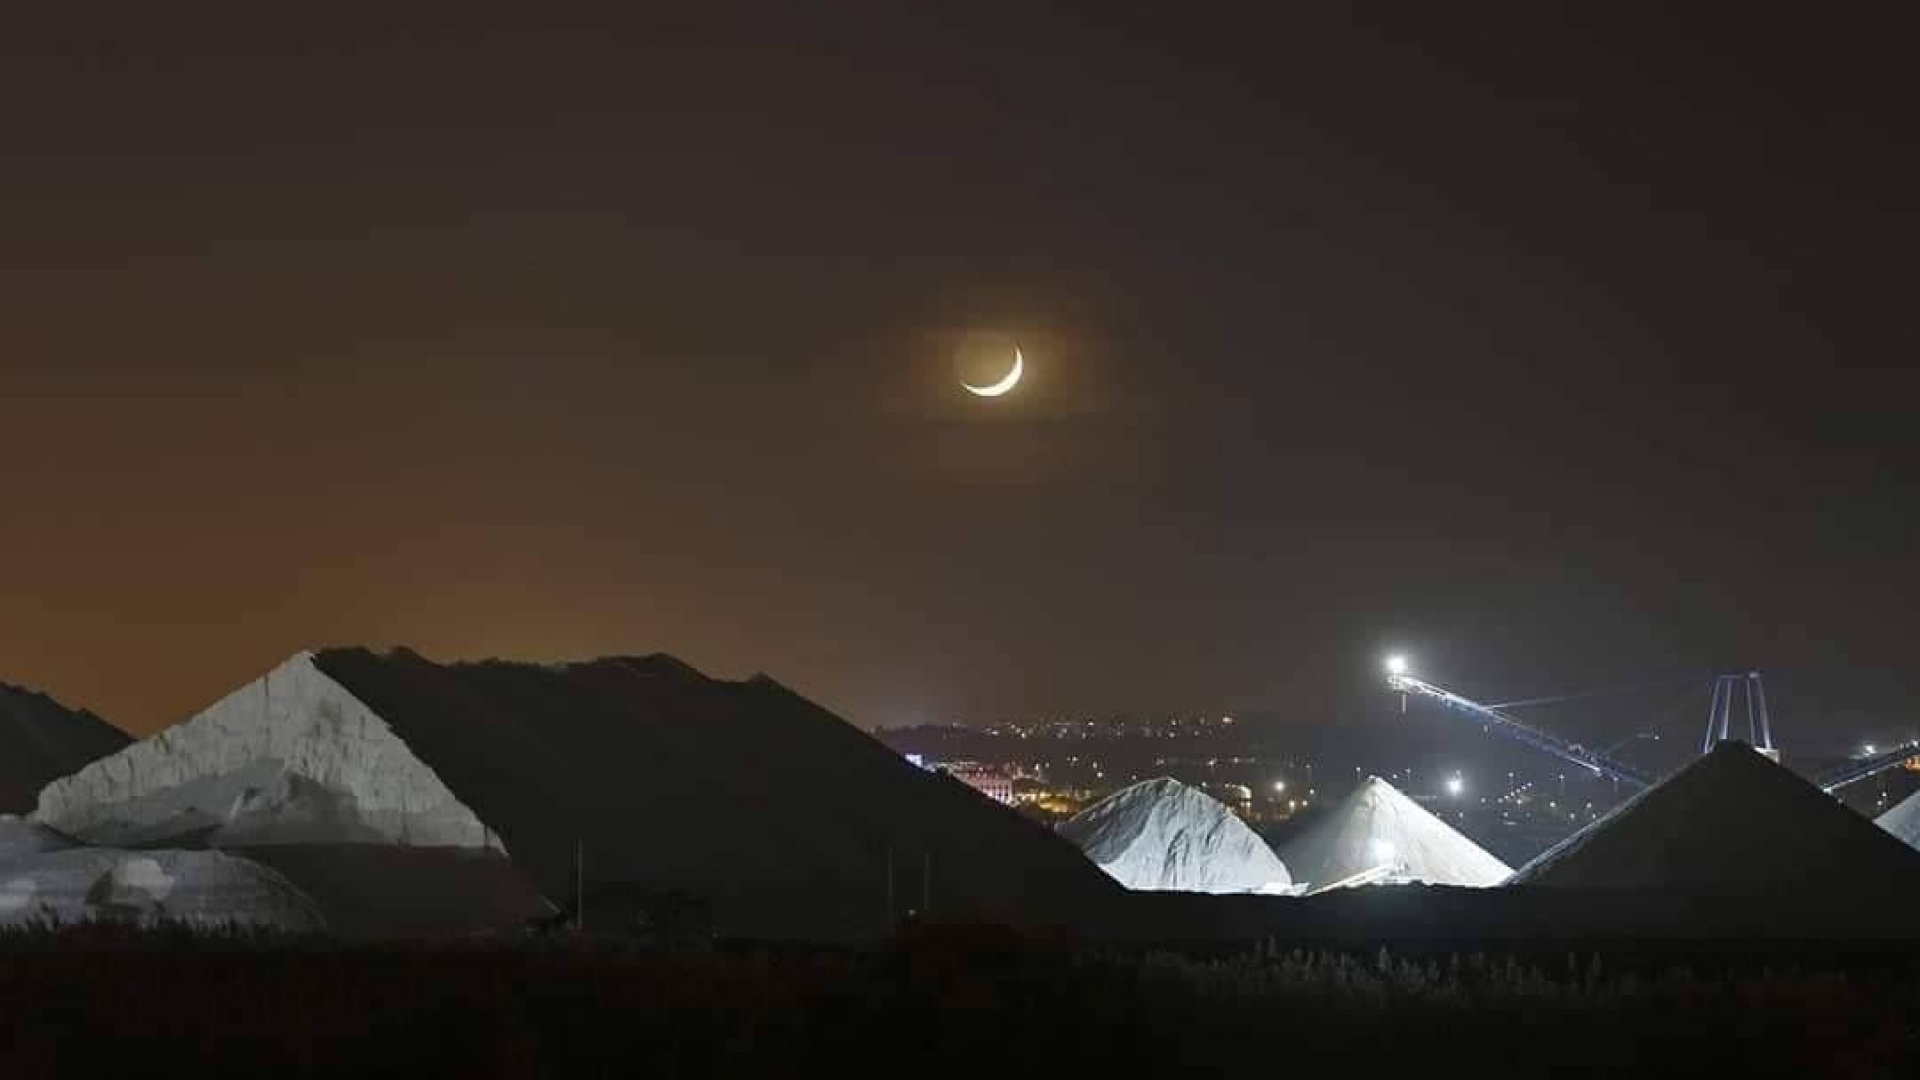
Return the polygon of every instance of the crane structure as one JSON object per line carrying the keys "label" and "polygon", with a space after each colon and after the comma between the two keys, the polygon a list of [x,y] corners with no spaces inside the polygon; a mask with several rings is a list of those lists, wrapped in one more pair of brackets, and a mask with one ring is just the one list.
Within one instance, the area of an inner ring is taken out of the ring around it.
{"label": "crane structure", "polygon": [[[1600,776],[1646,788],[1654,778],[1600,750],[1590,749],[1520,721],[1499,707],[1482,704],[1413,676],[1404,657],[1395,655],[1386,661],[1388,687],[1401,695],[1403,713],[1408,695],[1432,699],[1453,711],[1477,719],[1492,730]],[[1710,753],[1717,744],[1732,738],[1736,698],[1745,706],[1747,740],[1756,751],[1778,762],[1781,754],[1773,744],[1763,681],[1759,671],[1714,676],[1702,753]],[[1823,791],[1830,794],[1844,786],[1899,767],[1920,756],[1920,738],[1881,752],[1847,762],[1813,780]]]}
{"label": "crane structure", "polygon": [[1887,751],[1847,762],[1825,774],[1816,781],[1822,790],[1830,794],[1845,785],[1869,778],[1882,772],[1899,767],[1916,757],[1920,757],[1920,740],[1911,740]]}
{"label": "crane structure", "polygon": [[1593,750],[1525,723],[1493,706],[1485,705],[1412,676],[1404,657],[1389,658],[1387,665],[1389,687],[1403,696],[1403,706],[1406,697],[1416,695],[1434,700],[1451,710],[1477,719],[1493,730],[1597,775],[1641,787],[1649,786],[1653,781],[1647,774],[1599,751]]}

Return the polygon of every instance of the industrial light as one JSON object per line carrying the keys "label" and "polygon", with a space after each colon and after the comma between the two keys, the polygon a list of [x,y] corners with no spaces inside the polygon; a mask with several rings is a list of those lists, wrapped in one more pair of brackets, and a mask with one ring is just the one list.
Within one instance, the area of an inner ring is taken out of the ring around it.
{"label": "industrial light", "polygon": [[1446,780],[1446,788],[1449,795],[1458,796],[1462,793],[1464,786],[1462,778],[1458,774]]}
{"label": "industrial light", "polygon": [[1274,782],[1274,789],[1276,793],[1283,793],[1286,789],[1286,784],[1283,780]]}
{"label": "industrial light", "polygon": [[1409,667],[1409,663],[1405,655],[1395,654],[1387,657],[1385,661],[1385,668],[1390,675],[1399,676],[1407,674]]}
{"label": "industrial light", "polygon": [[1383,863],[1390,862],[1395,858],[1396,850],[1392,842],[1381,838],[1374,838],[1370,844],[1370,849],[1375,859]]}

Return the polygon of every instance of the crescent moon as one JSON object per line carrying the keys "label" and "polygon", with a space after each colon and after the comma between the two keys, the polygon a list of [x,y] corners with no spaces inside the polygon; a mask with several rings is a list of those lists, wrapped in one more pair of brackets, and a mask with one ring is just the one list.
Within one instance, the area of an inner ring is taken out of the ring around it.
{"label": "crescent moon", "polygon": [[961,384],[965,390],[979,397],[994,398],[1004,395],[1012,390],[1021,380],[1024,369],[1023,357],[1020,349],[1016,347],[1014,364],[1010,371],[999,381],[984,387],[978,387],[965,382]]}

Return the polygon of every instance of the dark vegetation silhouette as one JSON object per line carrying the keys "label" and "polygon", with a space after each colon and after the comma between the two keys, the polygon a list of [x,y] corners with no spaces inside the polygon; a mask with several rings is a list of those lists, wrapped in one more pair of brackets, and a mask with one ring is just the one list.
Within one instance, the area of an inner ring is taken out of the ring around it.
{"label": "dark vegetation silhouette", "polygon": [[729,942],[705,953],[653,948],[619,935],[460,945],[345,945],[327,937],[95,925],[0,934],[0,1004],[9,1010],[8,1076],[90,1075],[165,1061],[169,1069],[272,1070],[274,1075],[643,1076],[830,1075],[902,1066],[921,1076],[1030,1075],[1212,1075],[1245,1068],[1470,1074],[1886,1076],[1920,1064],[1920,959],[1910,950],[1797,961],[1604,956],[1580,951],[1528,957],[1483,950],[1407,957],[1386,949],[1298,950],[1271,944],[1210,954],[1091,946],[1067,934],[918,920],[874,950]]}
{"label": "dark vegetation silhouette", "polygon": [[711,900],[680,889],[661,889],[634,883],[610,882],[588,886],[583,900],[571,898],[550,913],[526,921],[525,930],[534,937],[589,936],[598,940],[623,940],[658,948],[701,949],[711,947],[716,936],[714,909]]}

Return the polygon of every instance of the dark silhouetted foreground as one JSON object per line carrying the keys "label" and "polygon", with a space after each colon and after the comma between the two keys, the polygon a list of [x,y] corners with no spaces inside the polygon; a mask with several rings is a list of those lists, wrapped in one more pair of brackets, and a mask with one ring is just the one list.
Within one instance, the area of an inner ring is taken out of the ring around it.
{"label": "dark silhouetted foreground", "polygon": [[358,1075],[567,1076],[839,1075],[885,1069],[915,1075],[1206,1075],[1237,1068],[1407,1070],[1406,1075],[1644,1075],[1648,1074],[1890,1076],[1920,1061],[1920,1004],[1912,955],[1885,953],[1782,965],[1724,960],[1688,965],[1570,954],[1513,959],[1480,952],[1404,959],[1382,951],[1308,952],[1262,949],[1209,957],[1099,949],[984,926],[913,929],[878,951],[730,945],[707,950],[645,951],[610,941],[424,948],[343,946],[328,940],[142,933],[104,928],[7,936],[0,944],[0,998],[8,1012],[8,1077],[76,1075],[126,1068],[274,1070],[274,1076],[348,1069]]}

